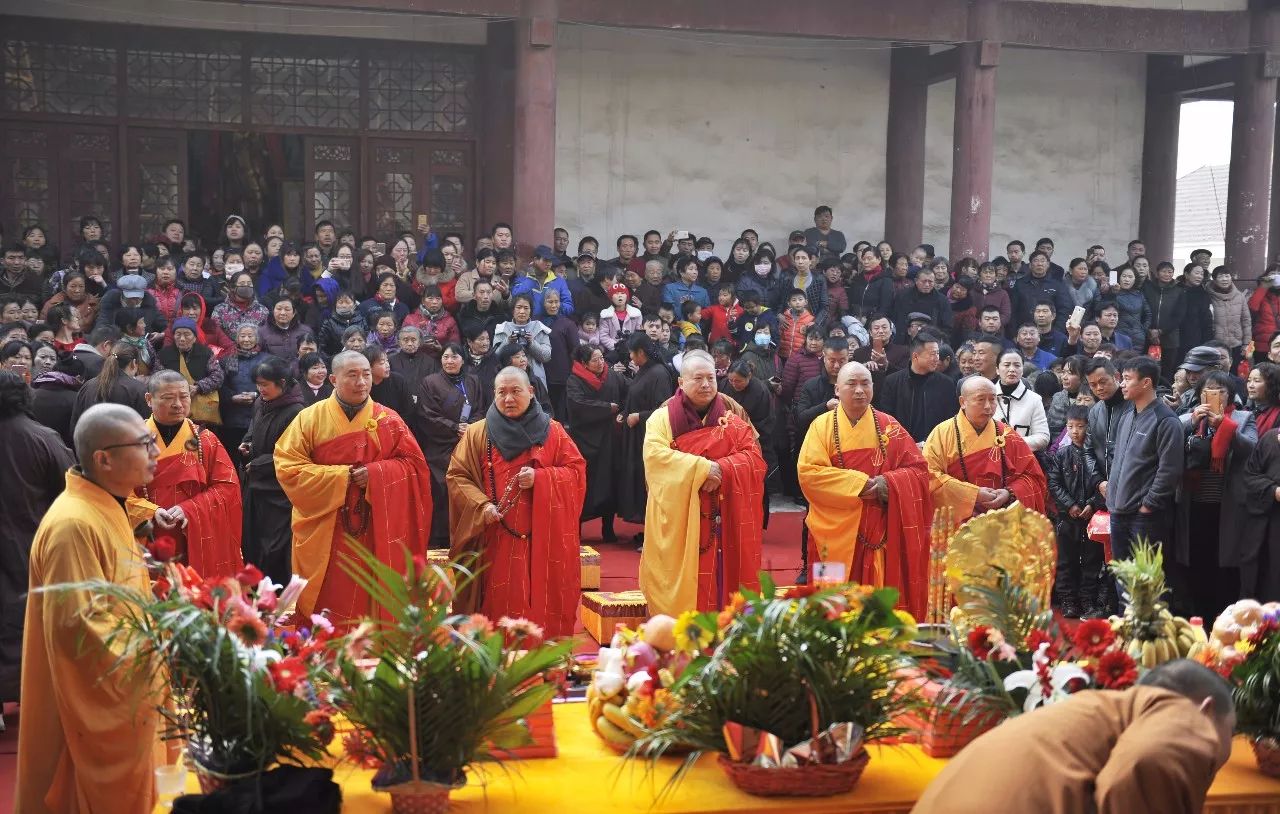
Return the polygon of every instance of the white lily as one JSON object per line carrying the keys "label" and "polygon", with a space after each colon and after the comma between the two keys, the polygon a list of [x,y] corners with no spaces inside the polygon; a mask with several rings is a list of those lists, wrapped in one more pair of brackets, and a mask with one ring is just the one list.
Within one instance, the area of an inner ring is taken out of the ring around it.
{"label": "white lily", "polygon": [[307,580],[295,574],[279,596],[276,611],[277,616],[283,616],[292,611],[298,598],[307,584]]}
{"label": "white lily", "polygon": [[[1047,696],[1035,669],[1017,671],[1004,678],[1004,688],[1007,693],[1017,689],[1027,689],[1027,696],[1024,706],[1024,712],[1029,712],[1041,705],[1052,703],[1063,699],[1068,695],[1066,688],[1073,680],[1080,679],[1088,684],[1089,676],[1083,669],[1073,664],[1065,663],[1054,666],[1050,671],[1050,679],[1051,691]],[[1048,665],[1049,661],[1047,654],[1049,643],[1042,643],[1032,658],[1034,666]]]}

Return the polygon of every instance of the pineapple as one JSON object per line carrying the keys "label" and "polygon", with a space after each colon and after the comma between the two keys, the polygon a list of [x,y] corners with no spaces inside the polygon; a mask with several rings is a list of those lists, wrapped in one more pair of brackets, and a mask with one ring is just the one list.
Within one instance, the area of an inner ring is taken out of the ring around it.
{"label": "pineapple", "polygon": [[1134,543],[1130,559],[1112,561],[1108,566],[1120,583],[1127,603],[1122,617],[1112,617],[1113,625],[1127,652],[1145,668],[1149,669],[1161,663],[1182,657],[1190,647],[1190,643],[1183,644],[1188,639],[1190,627],[1187,621],[1173,616],[1162,598],[1167,588],[1163,568],[1163,555],[1158,547],[1144,540],[1139,540]]}

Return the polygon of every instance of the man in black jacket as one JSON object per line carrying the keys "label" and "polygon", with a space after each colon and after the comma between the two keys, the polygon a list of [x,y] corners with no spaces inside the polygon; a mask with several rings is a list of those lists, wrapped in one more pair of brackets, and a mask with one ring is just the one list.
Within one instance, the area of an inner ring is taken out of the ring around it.
{"label": "man in black jacket", "polygon": [[910,366],[887,376],[882,389],[879,408],[898,420],[917,443],[922,443],[935,426],[954,415],[954,402],[956,395],[956,382],[946,375],[936,372],[939,364],[939,337],[927,328],[920,330],[912,340]]}
{"label": "man in black jacket", "polygon": [[916,276],[913,286],[900,290],[895,297],[890,314],[896,331],[894,339],[897,344],[904,345],[909,344],[908,328],[910,321],[909,315],[915,312],[924,314],[931,318],[937,328],[949,334],[952,326],[952,312],[946,296],[936,290],[934,277],[926,272]]}
{"label": "man in black jacket", "polygon": [[1088,444],[1092,450],[1100,475],[1105,479],[1109,474],[1120,415],[1130,407],[1120,389],[1117,370],[1109,359],[1099,357],[1088,360],[1083,369],[1086,380],[1097,401],[1089,409],[1087,421]]}
{"label": "man in black jacket", "polygon": [[576,312],[580,314],[592,313],[598,316],[605,309],[610,307],[611,303],[606,289],[617,272],[610,268],[607,274],[599,272],[595,256],[583,253],[577,258],[577,277],[568,281],[569,286]]}

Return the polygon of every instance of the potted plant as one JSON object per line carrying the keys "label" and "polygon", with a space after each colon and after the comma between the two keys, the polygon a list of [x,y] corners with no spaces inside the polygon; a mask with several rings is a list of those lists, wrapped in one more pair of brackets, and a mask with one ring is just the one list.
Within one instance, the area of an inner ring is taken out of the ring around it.
{"label": "potted plant", "polygon": [[1242,656],[1230,673],[1237,716],[1237,731],[1249,736],[1260,770],[1269,776],[1280,777],[1280,610],[1274,607],[1265,611],[1255,602],[1248,608],[1257,615],[1243,621],[1254,628],[1247,635],[1234,641],[1234,651]]}
{"label": "potted plant", "polygon": [[355,729],[344,741],[349,759],[376,770],[373,788],[390,792],[395,812],[445,811],[450,791],[465,783],[465,769],[476,762],[501,759],[501,752],[526,745],[531,739],[524,719],[545,704],[556,692],[552,674],[566,665],[573,642],[543,643],[541,628],[526,620],[503,618],[495,624],[482,615],[455,615],[449,608],[455,590],[474,577],[463,564],[435,565],[406,551],[403,571],[380,561],[370,552],[353,544],[354,556],[343,554],[340,564],[372,598],[385,618],[365,621],[342,638],[337,649],[333,691],[335,702]]}
{"label": "potted plant", "polygon": [[912,661],[903,652],[915,634],[914,620],[894,608],[898,591],[849,585],[821,589],[800,585],[776,599],[773,581],[764,573],[760,593],[743,589],[722,612],[684,613],[674,629],[676,647],[694,658],[673,686],[683,704],[636,743],[628,756],[647,755],[652,761],[676,747],[694,749],[670,782],[675,784],[705,750],[720,753],[719,764],[738,786],[751,793],[769,795],[829,795],[849,790],[855,784],[869,758],[863,744],[901,734],[893,720],[914,703],[910,696],[891,692],[897,671]]}
{"label": "potted plant", "polygon": [[[279,762],[299,764],[321,758],[334,733],[323,678],[331,658],[326,643],[333,629],[325,618],[316,615],[294,630],[281,625],[306,583],[296,575],[284,592],[250,564],[233,577],[204,579],[189,567],[171,562],[153,565],[159,574],[148,597],[124,586],[100,580],[52,587],[45,590],[86,590],[115,602],[122,619],[108,635],[108,644],[120,653],[113,668],[131,671],[141,681],[156,685],[156,707],[166,723],[164,738],[183,738],[203,789],[207,792],[232,781],[260,773]],[[158,667],[166,681],[153,681]]]}

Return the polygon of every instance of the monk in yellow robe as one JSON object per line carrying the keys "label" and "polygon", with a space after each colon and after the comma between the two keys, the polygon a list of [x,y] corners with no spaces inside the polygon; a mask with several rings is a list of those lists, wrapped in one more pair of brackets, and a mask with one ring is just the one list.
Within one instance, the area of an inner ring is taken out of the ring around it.
{"label": "monk in yellow robe", "polygon": [[936,426],[925,441],[923,452],[931,474],[934,506],[950,506],[956,523],[987,511],[1004,507],[1016,500],[1037,511],[1044,512],[1047,493],[1046,477],[1025,440],[1010,426],[994,418],[997,404],[997,389],[994,382],[976,374],[961,381],[960,413]]}
{"label": "monk in yellow robe", "polygon": [[342,568],[340,555],[355,556],[350,546],[353,542],[373,552],[382,562],[403,567],[405,549],[425,556],[431,517],[430,475],[423,453],[402,417],[371,400],[372,374],[369,361],[359,352],[345,351],[334,356],[330,381],[334,387],[333,395],[302,410],[278,440],[273,457],[278,481],[292,504],[293,571],[309,581],[298,601],[298,611],[304,615],[327,609],[334,620],[345,621],[375,613],[371,599]]}
{"label": "monk in yellow robe", "polygon": [[839,370],[836,382],[837,407],[818,416],[808,428],[797,462],[798,482],[810,505],[806,522],[810,532],[809,562],[840,563],[848,581],[880,587],[887,585],[900,589],[900,604],[918,619],[924,616],[927,604],[930,525],[933,513],[928,469],[912,437],[893,416],[871,409],[874,385],[871,372],[859,362],[848,363]]}
{"label": "monk in yellow robe", "polygon": [[133,528],[152,522],[151,552],[161,560],[176,558],[207,579],[233,575],[243,566],[241,539],[243,521],[240,483],[227,451],[213,433],[191,422],[191,387],[177,371],[161,370],[149,377],[146,399],[153,414],[146,421],[149,430],[160,438],[161,450],[155,478],[128,498],[126,505]]}
{"label": "monk in yellow robe", "polygon": [[677,615],[688,610],[708,610],[723,607],[741,586],[758,589],[763,521],[763,492],[766,467],[755,431],[741,406],[717,390],[714,359],[704,351],[689,351],[683,358],[679,389],[646,422],[643,456],[648,492],[639,582],[651,614]]}
{"label": "monk in yellow robe", "polygon": [[454,611],[481,613],[496,621],[503,616],[526,618],[541,626],[548,638],[572,635],[581,588],[579,519],[586,491],[586,462],[562,425],[544,412],[534,397],[534,388],[525,370],[507,366],[494,379],[494,400],[484,418],[471,424],[453,452],[446,475],[449,504],[451,556],[476,555],[478,574],[455,598]]}
{"label": "monk in yellow robe", "polygon": [[93,599],[87,592],[44,594],[37,589],[61,583],[106,579],[148,595],[151,584],[122,501],[154,476],[158,454],[157,439],[134,410],[121,405],[101,404],[87,410],[76,425],[74,437],[79,466],[67,471],[65,492],[53,502],[37,530],[30,554],[30,590],[25,619],[15,813],[22,814],[138,814],[151,811],[155,801],[153,776],[158,720],[151,686],[127,668],[116,667],[120,645],[108,646],[106,638],[120,620],[111,603]]}
{"label": "monk in yellow robe", "polygon": [[1129,814],[1199,814],[1216,772],[1228,761],[1236,717],[1230,689],[1219,676],[1198,663],[1183,659],[1162,664],[1143,676],[1138,685],[1124,691],[1086,690],[1003,723],[975,740],[949,761],[912,809],[913,814],[984,814],[1002,812]]}

